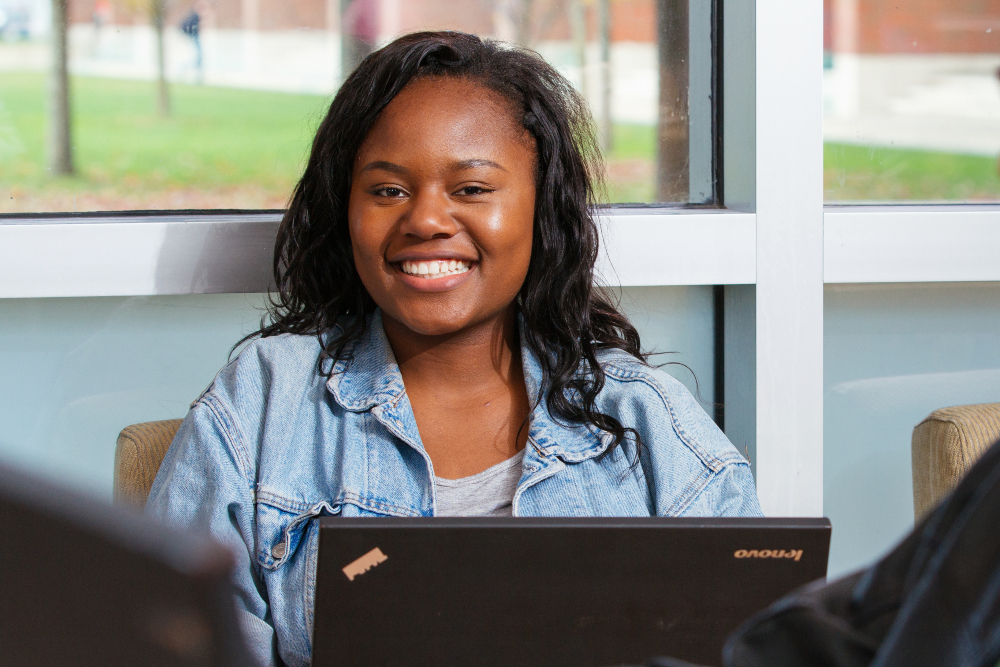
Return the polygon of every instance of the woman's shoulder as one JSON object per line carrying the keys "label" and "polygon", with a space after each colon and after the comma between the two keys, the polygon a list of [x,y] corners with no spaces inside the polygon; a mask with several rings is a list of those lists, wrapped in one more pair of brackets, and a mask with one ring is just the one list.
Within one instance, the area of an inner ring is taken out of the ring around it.
{"label": "woman's shoulder", "polygon": [[325,377],[319,373],[318,362],[322,347],[316,335],[281,334],[251,340],[217,375],[195,403],[209,396],[235,406],[248,406],[261,403],[267,403],[275,392],[301,391],[312,385],[325,382]]}
{"label": "woman's shoulder", "polygon": [[631,394],[638,392],[642,395],[655,396],[662,401],[666,408],[674,399],[693,400],[689,391],[682,383],[661,368],[653,366],[623,350],[613,348],[600,350],[597,354],[597,358],[608,380],[606,387],[610,395]]}
{"label": "woman's shoulder", "polygon": [[671,442],[688,450],[710,469],[717,471],[730,464],[745,464],[746,460],[729,441],[702,406],[685,385],[661,368],[654,367],[621,350],[602,350],[597,357],[606,376],[605,384],[598,398],[598,404],[602,410],[618,418],[624,424],[638,429],[644,441],[655,447],[656,442]]}

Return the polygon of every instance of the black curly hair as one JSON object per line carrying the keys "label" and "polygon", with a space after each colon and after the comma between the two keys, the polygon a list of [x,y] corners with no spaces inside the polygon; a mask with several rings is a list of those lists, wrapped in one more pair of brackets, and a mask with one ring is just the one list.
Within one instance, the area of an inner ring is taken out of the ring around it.
{"label": "black curly hair", "polygon": [[246,338],[292,333],[318,336],[323,349],[317,364],[319,372],[332,373],[331,361],[349,355],[349,346],[365,334],[369,315],[377,308],[355,269],[347,216],[353,164],[357,152],[382,111],[411,81],[424,77],[460,77],[491,90],[506,99],[536,143],[536,197],[532,252],[529,269],[516,301],[528,345],[542,365],[548,389],[545,399],[550,414],[567,424],[590,425],[615,437],[609,453],[631,435],[636,447],[633,461],[638,462],[641,445],[637,432],[596,409],[595,401],[606,380],[595,353],[600,349],[617,348],[644,362],[638,333],[604,290],[594,285],[594,267],[598,252],[598,229],[594,217],[595,187],[602,182],[602,160],[591,116],[584,100],[566,79],[533,51],[459,32],[421,32],[403,36],[366,57],[340,88],[317,132],[308,163],[278,230],[273,265],[276,288],[260,330]]}

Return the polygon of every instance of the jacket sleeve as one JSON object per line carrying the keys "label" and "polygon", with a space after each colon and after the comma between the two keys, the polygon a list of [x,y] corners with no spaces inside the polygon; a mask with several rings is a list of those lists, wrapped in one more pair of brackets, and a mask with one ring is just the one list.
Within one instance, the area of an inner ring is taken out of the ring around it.
{"label": "jacket sleeve", "polygon": [[731,463],[718,472],[692,501],[680,516],[703,517],[710,516],[731,517],[763,517],[759,504],[754,481],[748,463]]}
{"label": "jacket sleeve", "polygon": [[195,404],[183,422],[162,463],[151,490],[146,507],[147,512],[175,525],[192,530],[207,531],[232,551],[235,563],[233,574],[236,613],[241,622],[248,650],[260,665],[281,665],[277,656],[275,632],[271,621],[266,588],[263,584],[255,554],[253,460],[231,414],[219,400],[208,393]]}

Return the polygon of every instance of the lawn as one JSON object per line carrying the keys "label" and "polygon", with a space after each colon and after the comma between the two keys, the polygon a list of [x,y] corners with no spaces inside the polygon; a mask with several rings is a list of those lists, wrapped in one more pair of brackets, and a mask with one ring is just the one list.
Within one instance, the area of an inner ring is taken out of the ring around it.
{"label": "lawn", "polygon": [[[0,72],[0,213],[13,212],[207,208],[283,208],[306,159],[313,134],[328,105],[328,97],[172,84],[172,116],[164,118],[157,114],[154,83],[149,82],[80,77],[72,78],[74,153],[77,175],[53,179],[45,167],[46,77],[41,73]],[[827,201],[975,201],[1000,199],[1000,178],[994,158],[838,144],[825,145],[825,191]],[[648,202],[653,200],[655,172],[655,127],[619,124],[615,126],[613,144],[608,156],[608,200],[618,202]]]}
{"label": "lawn", "polygon": [[940,201],[959,202],[992,201],[1000,200],[1000,175],[997,158],[927,151],[827,143],[824,148],[824,181],[825,197],[828,202]]}
{"label": "lawn", "polygon": [[69,178],[51,178],[45,166],[45,76],[41,73],[0,73],[0,212],[138,209],[149,208],[282,208],[305,162],[313,133],[330,101],[325,97],[182,85],[171,85],[172,115],[166,119],[156,114],[154,84],[147,82],[80,77],[72,78],[74,158],[78,174]]}

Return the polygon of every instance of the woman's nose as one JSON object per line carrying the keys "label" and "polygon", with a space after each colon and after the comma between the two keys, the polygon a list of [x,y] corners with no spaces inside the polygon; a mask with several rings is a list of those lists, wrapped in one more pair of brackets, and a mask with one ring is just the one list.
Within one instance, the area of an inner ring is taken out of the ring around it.
{"label": "woman's nose", "polygon": [[447,238],[457,233],[458,225],[452,216],[451,203],[445,194],[425,190],[413,195],[411,207],[403,221],[400,230],[403,234],[411,235],[427,240],[438,238]]}

